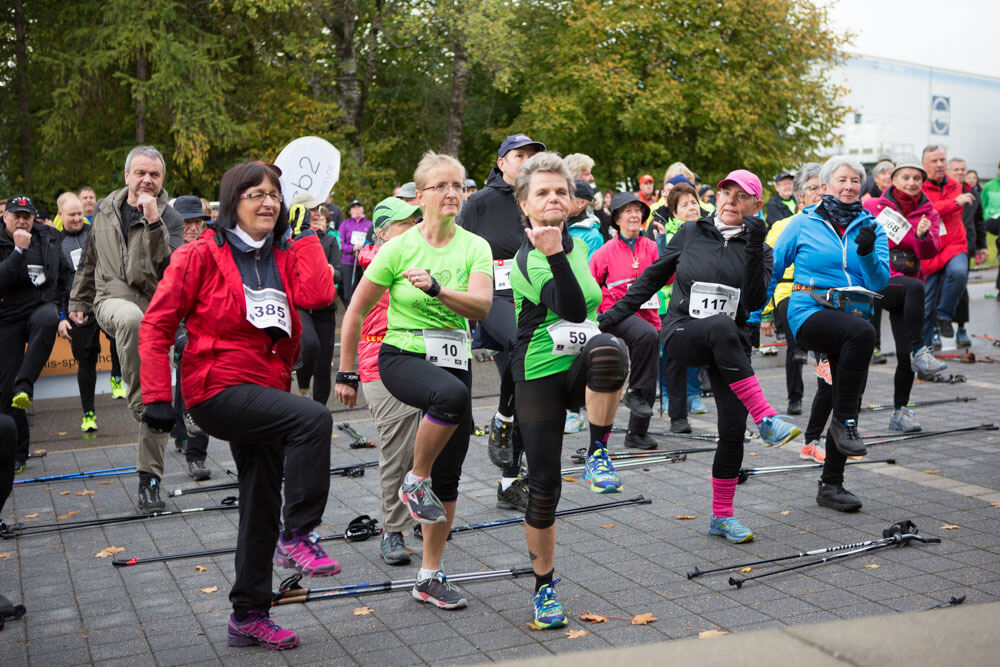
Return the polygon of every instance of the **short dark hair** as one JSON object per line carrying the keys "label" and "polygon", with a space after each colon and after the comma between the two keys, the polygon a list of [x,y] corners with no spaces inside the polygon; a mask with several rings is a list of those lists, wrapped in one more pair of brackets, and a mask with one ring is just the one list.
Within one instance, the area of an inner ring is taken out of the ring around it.
{"label": "short dark hair", "polygon": [[[234,229],[237,223],[237,208],[242,194],[251,187],[261,184],[266,179],[280,192],[281,186],[278,174],[270,167],[257,162],[245,162],[232,167],[221,177],[219,195],[219,215],[215,225],[220,229]],[[288,228],[288,210],[282,201],[273,232],[273,245],[281,248],[284,244],[284,236]]]}
{"label": "short dark hair", "polygon": [[697,203],[699,199],[696,192],[692,186],[684,183],[680,183],[673,186],[669,192],[667,198],[666,206],[671,215],[675,215],[680,198],[686,194],[693,195]]}

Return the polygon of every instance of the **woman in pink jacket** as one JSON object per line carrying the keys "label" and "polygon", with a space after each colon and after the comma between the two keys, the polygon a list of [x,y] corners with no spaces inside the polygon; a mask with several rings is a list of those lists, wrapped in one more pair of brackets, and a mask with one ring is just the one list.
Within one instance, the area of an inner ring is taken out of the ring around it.
{"label": "woman in pink jacket", "polygon": [[922,262],[935,257],[939,251],[939,229],[941,220],[927,196],[921,190],[927,174],[914,156],[903,156],[892,171],[891,184],[878,198],[872,198],[864,202],[864,207],[875,216],[886,231],[890,254],[890,283],[882,292],[881,308],[888,311],[896,349],[897,367],[894,379],[894,411],[889,424],[890,430],[905,432],[921,430],[913,411],[907,407],[914,378],[914,367],[920,374],[932,374],[947,367],[936,358],[923,339],[924,303],[924,274]]}
{"label": "woman in pink jacket", "polygon": [[[611,203],[611,224],[617,231],[617,237],[610,240],[592,255],[590,262],[591,273],[602,289],[603,297],[598,313],[605,312],[624,296],[630,286],[648,266],[659,257],[655,241],[639,234],[642,222],[649,217],[650,208],[633,194],[628,192],[615,194]],[[629,387],[621,401],[632,412],[624,445],[641,449],[653,449],[658,445],[648,434],[648,426],[652,415],[658,364],[658,342],[661,325],[658,313],[658,299],[655,295],[634,314],[629,316],[608,331],[626,342],[631,360]]]}

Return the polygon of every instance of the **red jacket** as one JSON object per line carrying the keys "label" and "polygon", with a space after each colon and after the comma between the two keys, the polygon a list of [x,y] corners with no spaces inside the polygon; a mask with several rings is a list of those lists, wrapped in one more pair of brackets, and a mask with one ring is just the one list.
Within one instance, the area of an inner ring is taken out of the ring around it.
{"label": "red jacket", "polygon": [[207,230],[199,240],[185,245],[175,251],[142,321],[139,332],[140,371],[143,403],[172,401],[169,350],[180,322],[185,319],[188,335],[181,375],[181,391],[187,406],[197,405],[230,386],[241,384],[256,384],[286,391],[290,388],[291,368],[298,356],[301,325],[295,308],[312,309],[328,305],[335,297],[333,276],[318,238],[312,235],[295,242],[289,250],[273,249],[276,263],[289,302],[292,334],[273,343],[268,334],[248,323],[242,279],[228,243],[219,244],[216,230]]}
{"label": "red jacket", "polygon": [[[387,312],[389,304],[389,291],[387,290],[369,312],[363,321],[358,348],[358,363],[361,382],[370,382],[380,379],[378,364],[378,357],[382,342],[387,330]],[[365,245],[358,253],[358,261],[363,270],[367,268],[377,253],[380,246],[373,246]]]}
{"label": "red jacket", "polygon": [[[609,309],[626,294],[630,285],[637,279],[644,269],[658,259],[658,250],[654,241],[641,235],[637,237],[634,251],[620,238],[611,239],[593,254],[590,260],[590,269],[593,276],[602,289],[603,299],[597,310],[602,313]],[[657,307],[652,308],[641,308],[637,311],[638,315],[652,324],[658,332],[662,328]]]}
{"label": "red jacket", "polygon": [[962,186],[946,175],[944,185],[940,186],[929,180],[924,181],[922,189],[943,221],[944,228],[940,234],[940,250],[936,256],[921,263],[925,276],[941,271],[949,260],[959,254],[966,254],[968,250],[966,232],[964,224],[962,207],[955,203],[955,199],[963,194]]}
{"label": "red jacket", "polygon": [[[923,264],[928,260],[935,257],[939,251],[939,233],[940,217],[934,209],[929,199],[925,196],[907,218],[912,227],[897,245],[887,238],[890,251],[896,247],[912,250],[921,262],[921,271],[915,276],[923,281],[926,275]],[[894,186],[890,186],[880,197],[867,199],[862,205],[876,218],[882,210],[888,207],[902,214],[898,204],[891,196]],[[916,239],[916,229],[921,219],[926,216],[932,225],[923,239]],[[898,271],[890,261],[890,278],[901,275],[906,275]]]}

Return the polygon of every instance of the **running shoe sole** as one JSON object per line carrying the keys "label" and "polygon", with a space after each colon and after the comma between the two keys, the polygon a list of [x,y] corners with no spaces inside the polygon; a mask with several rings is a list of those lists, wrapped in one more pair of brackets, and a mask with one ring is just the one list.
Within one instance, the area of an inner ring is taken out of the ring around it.
{"label": "running shoe sole", "polygon": [[413,598],[420,602],[431,604],[442,609],[459,609],[467,606],[467,600],[464,598],[454,603],[447,603],[437,599],[430,595],[416,590],[417,589],[411,589],[411,594]]}

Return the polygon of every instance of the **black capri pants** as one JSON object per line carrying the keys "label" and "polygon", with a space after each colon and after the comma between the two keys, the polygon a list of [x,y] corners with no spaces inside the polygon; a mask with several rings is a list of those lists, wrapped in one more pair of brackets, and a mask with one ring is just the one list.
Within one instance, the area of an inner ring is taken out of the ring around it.
{"label": "black capri pants", "polygon": [[379,353],[379,373],[386,388],[397,400],[417,408],[436,421],[457,425],[456,429],[434,462],[431,473],[431,485],[434,492],[442,502],[454,502],[457,498],[462,466],[467,452],[473,424],[471,406],[471,370],[438,367],[426,360],[424,355],[411,352],[383,343]]}
{"label": "black capri pants", "polygon": [[515,403],[530,475],[528,482],[528,501],[525,523],[537,529],[545,529],[554,524],[555,512],[561,492],[561,452],[566,409],[577,410],[585,404],[585,388],[604,393],[615,392],[623,386],[628,372],[628,353],[623,341],[608,332],[591,337],[568,371],[536,379],[515,382]]}

